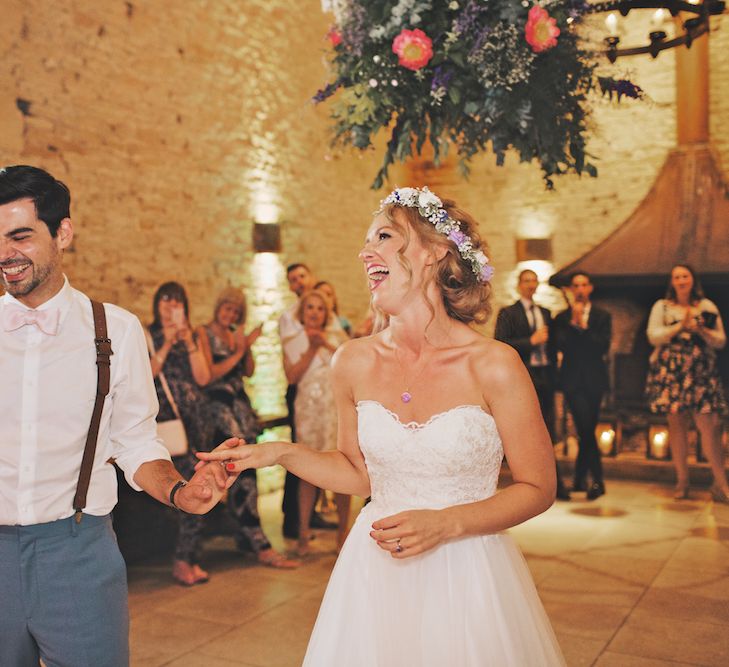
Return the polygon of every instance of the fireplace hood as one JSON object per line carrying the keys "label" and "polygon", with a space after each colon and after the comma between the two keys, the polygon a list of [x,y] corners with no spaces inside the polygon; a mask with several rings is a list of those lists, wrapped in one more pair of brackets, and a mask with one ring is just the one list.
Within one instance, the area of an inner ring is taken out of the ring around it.
{"label": "fireplace hood", "polygon": [[665,286],[670,269],[677,263],[688,263],[701,275],[704,283],[729,284],[729,189],[710,144],[690,144],[678,147],[670,152],[650,191],[627,220],[598,245],[553,275],[549,282],[557,287],[565,285],[574,271],[585,271],[592,276],[595,285],[606,288],[634,286]]}

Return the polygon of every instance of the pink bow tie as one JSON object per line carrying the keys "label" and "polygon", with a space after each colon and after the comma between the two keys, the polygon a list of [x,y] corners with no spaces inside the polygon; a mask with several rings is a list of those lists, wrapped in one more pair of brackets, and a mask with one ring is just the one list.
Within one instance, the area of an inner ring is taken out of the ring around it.
{"label": "pink bow tie", "polygon": [[59,310],[54,308],[42,310],[29,310],[10,304],[6,304],[2,311],[2,324],[5,331],[12,331],[18,329],[26,325],[31,325],[35,324],[43,333],[50,335],[56,335],[58,329],[60,314]]}

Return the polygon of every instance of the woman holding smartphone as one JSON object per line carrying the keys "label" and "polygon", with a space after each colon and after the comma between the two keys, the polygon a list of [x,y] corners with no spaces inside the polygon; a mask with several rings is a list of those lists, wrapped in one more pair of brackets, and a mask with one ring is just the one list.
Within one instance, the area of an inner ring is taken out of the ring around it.
{"label": "woman holding smartphone", "polygon": [[716,351],[724,347],[726,340],[723,324],[716,305],[704,297],[698,278],[690,265],[678,264],[672,268],[666,296],[655,303],[650,313],[647,331],[649,342],[655,346],[646,383],[646,390],[652,412],[666,415],[669,428],[669,439],[677,480],[674,496],[677,500],[689,498],[689,483],[687,460],[687,434],[690,418],[693,417],[714,476],[711,494],[715,501],[729,503],[729,487],[727,483],[719,434],[719,413],[726,408],[722,385],[716,362]]}
{"label": "woman holding smartphone", "polygon": [[[246,316],[246,298],[241,290],[230,287],[223,290],[217,298],[211,322],[197,330],[197,336],[204,356],[210,369],[210,379],[204,389],[207,400],[206,408],[207,418],[213,427],[215,437],[225,433],[239,437],[250,443],[254,443],[261,430],[260,425],[245,390],[243,378],[253,375],[256,366],[250,349],[261,334],[262,325],[257,326],[247,335],[243,332]],[[228,508],[238,524],[236,540],[239,551],[254,553],[259,563],[270,567],[289,569],[299,566],[299,561],[290,559],[273,549],[262,529],[257,505],[258,499],[256,469],[249,469],[238,477],[228,492]]]}
{"label": "woman holding smartphone", "polygon": [[[186,454],[173,457],[174,466],[188,480],[194,473],[196,451],[208,451],[214,443],[212,429],[204,411],[205,398],[201,388],[210,381],[210,369],[189,322],[189,306],[187,296],[183,286],[175,282],[167,282],[159,287],[153,298],[153,323],[149,326],[151,366],[159,403],[158,422],[174,420],[178,411],[187,435],[189,450]],[[203,516],[178,512],[179,526],[173,565],[173,576],[178,583],[188,586],[207,581],[210,575],[200,567],[199,560]],[[161,375],[165,380],[176,406],[172,406],[163,385]]]}

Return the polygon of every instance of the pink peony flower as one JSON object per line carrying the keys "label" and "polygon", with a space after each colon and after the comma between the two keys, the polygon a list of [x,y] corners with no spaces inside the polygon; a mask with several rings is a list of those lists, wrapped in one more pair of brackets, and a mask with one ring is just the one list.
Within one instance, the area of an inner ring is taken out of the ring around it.
{"label": "pink peony flower", "polygon": [[393,41],[392,48],[393,52],[399,56],[399,64],[414,71],[421,69],[429,62],[433,55],[432,44],[432,40],[420,29],[411,30],[403,29],[399,35],[397,35]]}
{"label": "pink peony flower", "polygon": [[548,12],[538,5],[534,5],[529,11],[528,18],[525,28],[525,39],[535,53],[539,53],[550,49],[556,46],[560,31],[556,24],[556,20],[549,16]]}
{"label": "pink peony flower", "polygon": [[332,46],[338,46],[342,41],[342,37],[340,32],[333,25],[327,34],[327,38],[328,38]]}

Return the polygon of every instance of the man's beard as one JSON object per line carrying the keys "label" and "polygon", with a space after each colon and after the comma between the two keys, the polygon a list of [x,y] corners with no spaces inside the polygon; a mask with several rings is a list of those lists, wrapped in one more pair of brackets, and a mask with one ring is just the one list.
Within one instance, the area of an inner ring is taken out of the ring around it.
{"label": "man's beard", "polygon": [[[15,298],[26,296],[32,292],[47,279],[52,272],[54,262],[39,266],[31,262],[30,268],[31,274],[28,278],[20,281],[8,281],[3,273],[2,280],[5,291]],[[13,262],[9,264],[4,266],[12,266]]]}

